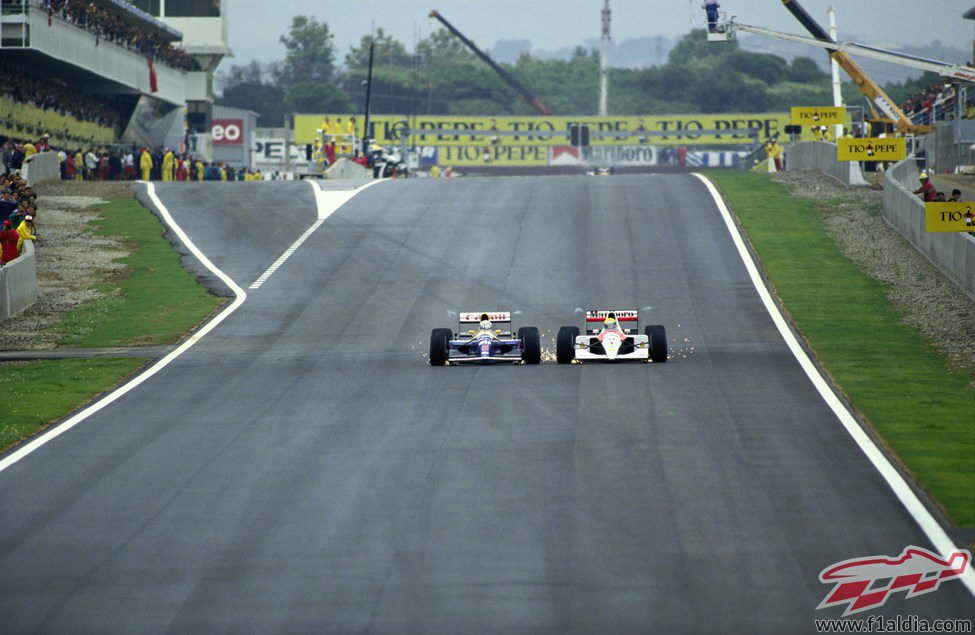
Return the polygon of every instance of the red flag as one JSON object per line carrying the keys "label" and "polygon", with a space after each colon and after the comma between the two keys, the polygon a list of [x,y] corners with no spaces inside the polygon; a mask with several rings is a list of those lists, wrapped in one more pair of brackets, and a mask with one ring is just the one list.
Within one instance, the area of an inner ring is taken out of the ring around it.
{"label": "red flag", "polygon": [[154,66],[154,62],[152,58],[148,58],[149,70],[149,83],[150,93],[154,93],[158,92],[158,87],[157,78]]}

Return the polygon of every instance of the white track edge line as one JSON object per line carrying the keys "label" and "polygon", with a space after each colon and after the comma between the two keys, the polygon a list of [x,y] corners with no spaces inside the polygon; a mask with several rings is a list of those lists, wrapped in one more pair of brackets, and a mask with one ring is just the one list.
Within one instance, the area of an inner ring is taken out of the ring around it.
{"label": "white track edge line", "polygon": [[[780,334],[821,396],[862,451],[888,484],[895,495],[936,549],[945,558],[958,548],[885,455],[857,422],[852,414],[837,396],[799,343],[769,292],[721,195],[711,180],[699,173],[692,174],[705,184],[716,204],[730,233],[752,281]],[[975,596],[975,571],[969,563],[969,568],[960,579],[970,592]]]}
{"label": "white track edge line", "polygon": [[[273,273],[285,263],[290,257],[324,222],[330,216],[343,205],[363,190],[382,181],[374,180],[352,190],[323,190],[315,180],[308,180],[315,193],[317,216],[316,222],[310,227],[266,270],[249,286],[250,291],[258,289],[270,278]],[[336,200],[328,204],[322,200],[327,195],[336,195]]]}
{"label": "white track edge line", "polygon": [[243,304],[246,299],[246,292],[206,257],[176,222],[156,194],[153,183],[140,182],[147,186],[147,194],[167,224],[191,253],[211,272],[230,288],[235,296],[234,301],[175,349],[135,377],[89,406],[39,436],[0,460],[0,473],[11,466],[120,398],[149,379],[198,342]]}

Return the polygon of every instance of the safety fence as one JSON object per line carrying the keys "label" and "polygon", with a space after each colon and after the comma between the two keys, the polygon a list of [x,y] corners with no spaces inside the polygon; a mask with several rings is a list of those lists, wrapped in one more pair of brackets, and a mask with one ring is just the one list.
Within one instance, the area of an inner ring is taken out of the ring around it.
{"label": "safety fence", "polygon": [[975,300],[975,237],[965,233],[926,233],[925,228],[925,215],[924,204],[912,192],[912,186],[918,185],[918,169],[914,156],[896,164],[885,174],[883,215],[887,223],[897,231],[942,272],[967,294]]}
{"label": "safety fence", "polygon": [[787,171],[814,170],[833,177],[845,186],[864,186],[868,184],[864,178],[859,163],[855,162],[837,162],[837,145],[827,142],[801,142],[787,146],[785,151],[786,163],[785,167]]}
{"label": "safety fence", "polygon": [[5,320],[27,308],[35,301],[38,293],[37,273],[35,249],[32,241],[28,240],[24,242],[21,255],[0,268],[0,320]]}
{"label": "safety fence", "polygon": [[51,180],[55,180],[60,178],[60,166],[59,157],[57,152],[42,152],[34,155],[25,160],[22,170],[22,176],[29,185]]}

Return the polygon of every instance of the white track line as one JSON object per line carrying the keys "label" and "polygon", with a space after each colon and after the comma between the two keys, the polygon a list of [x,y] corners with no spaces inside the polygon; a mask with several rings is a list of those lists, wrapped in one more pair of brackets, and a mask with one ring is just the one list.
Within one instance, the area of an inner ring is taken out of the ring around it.
{"label": "white track line", "polygon": [[182,242],[199,261],[231,289],[235,296],[233,302],[178,347],[130,381],[41,435],[0,460],[0,472],[6,469],[123,396],[153,376],[198,342],[243,304],[247,297],[245,292],[228,276],[213,264],[199,249],[178,225],[169,212],[156,195],[153,183],[146,183],[148,197],[155,205],[168,226],[173,230]]}
{"label": "white track line", "polygon": [[276,270],[280,268],[301,245],[324,223],[326,219],[349,200],[366,188],[376,184],[379,180],[373,181],[353,190],[322,190],[317,181],[309,180],[315,192],[318,220],[310,227],[259,277],[249,286],[250,291],[259,289]]}
{"label": "white track line", "polygon": [[[748,272],[752,282],[782,337],[821,396],[859,447],[878,471],[927,537],[944,558],[958,548],[884,454],[857,422],[853,415],[840,400],[795,337],[771,296],[722,197],[712,182],[702,174],[694,173],[708,188],[722,216]],[[975,596],[975,572],[971,565],[961,579],[970,592]],[[871,554],[850,554],[850,557]]]}
{"label": "white track line", "polygon": [[[147,195],[157,208],[166,223],[195,257],[211,272],[232,290],[235,296],[233,302],[174,350],[126,383],[56,426],[48,430],[0,460],[0,472],[6,469],[117,400],[149,379],[198,342],[241,306],[247,298],[246,292],[204,255],[177,223],[155,193],[154,184],[139,181],[147,187]],[[276,269],[295,249],[339,207],[365,188],[380,182],[376,180],[354,190],[323,192],[316,182],[311,182],[315,190],[318,220],[271,268]]]}

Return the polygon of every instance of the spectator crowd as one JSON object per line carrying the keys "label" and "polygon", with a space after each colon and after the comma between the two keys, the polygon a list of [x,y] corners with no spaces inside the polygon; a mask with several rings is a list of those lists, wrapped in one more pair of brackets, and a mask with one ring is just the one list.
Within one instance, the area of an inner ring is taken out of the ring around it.
{"label": "spectator crowd", "polygon": [[26,240],[36,240],[35,220],[37,213],[35,192],[19,174],[11,172],[0,176],[0,266],[4,266],[19,255]]}
{"label": "spectator crowd", "polygon": [[0,84],[0,96],[11,101],[30,105],[63,115],[72,116],[80,121],[87,121],[119,130],[125,119],[122,113],[110,105],[107,101],[69,89],[66,83],[45,75],[23,73],[9,64],[0,62],[0,72],[4,80]]}
{"label": "spectator crowd", "polygon": [[[916,122],[929,123],[938,120],[954,120],[959,97],[961,93],[955,85],[949,82],[938,82],[932,84],[926,89],[918,93],[909,95],[907,99],[901,104],[901,109]],[[961,104],[960,115],[961,119],[975,119],[975,99],[970,93],[966,103]]]}
{"label": "spectator crowd", "polygon": [[83,0],[35,0],[37,6],[48,13],[49,19],[55,16],[70,23],[94,33],[99,39],[112,42],[172,67],[188,71],[200,70],[199,64],[183,50],[174,47],[157,35],[146,32],[138,27],[128,23],[94,4]]}

